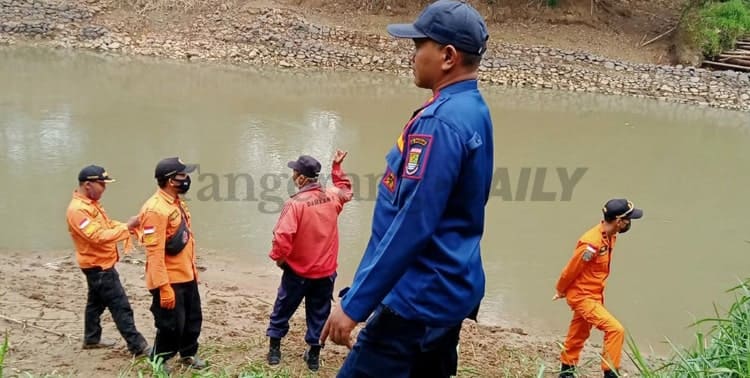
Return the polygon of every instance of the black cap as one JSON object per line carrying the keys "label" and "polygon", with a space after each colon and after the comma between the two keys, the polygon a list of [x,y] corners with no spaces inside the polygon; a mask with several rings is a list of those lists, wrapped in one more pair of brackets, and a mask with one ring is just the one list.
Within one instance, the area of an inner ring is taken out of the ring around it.
{"label": "black cap", "polygon": [[79,182],[92,181],[100,181],[109,183],[117,181],[109,176],[105,169],[102,167],[94,165],[90,165],[85,167],[79,172],[78,179]]}
{"label": "black cap", "polygon": [[631,219],[640,219],[643,215],[643,209],[635,208],[632,202],[625,199],[610,199],[604,206],[602,210],[605,220],[613,220],[618,218]]}
{"label": "black cap", "polygon": [[413,24],[392,24],[387,26],[387,31],[393,36],[399,38],[427,38],[444,45],[449,44],[464,52],[476,55],[482,55],[486,50],[486,43],[489,37],[486,25],[483,18],[477,10],[463,1],[439,0],[426,7]]}
{"label": "black cap", "polygon": [[155,169],[155,178],[168,178],[173,176],[179,173],[191,173],[196,169],[197,165],[193,164],[186,164],[181,161],[179,157],[171,157],[160,160]]}
{"label": "black cap", "polygon": [[317,178],[321,169],[321,164],[314,158],[310,156],[306,155],[302,155],[295,161],[289,161],[287,165],[290,168],[297,171],[304,176],[311,178]]}

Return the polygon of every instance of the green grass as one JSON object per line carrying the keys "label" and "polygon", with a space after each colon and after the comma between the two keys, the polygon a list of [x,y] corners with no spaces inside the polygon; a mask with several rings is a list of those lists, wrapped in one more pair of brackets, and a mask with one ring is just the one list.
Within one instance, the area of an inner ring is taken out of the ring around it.
{"label": "green grass", "polygon": [[3,371],[5,356],[7,352],[9,349],[9,339],[7,331],[4,336],[4,340],[2,345],[0,347],[0,378],[4,377],[3,376]]}
{"label": "green grass", "polygon": [[[276,369],[268,367],[264,362],[250,362],[238,368],[236,372],[231,372],[226,369],[221,369],[217,371],[215,367],[211,367],[201,371],[188,370],[187,368],[181,369],[172,364],[172,376],[176,376],[197,378],[288,378],[296,376],[289,368],[281,367]],[[120,378],[136,376],[140,377],[166,378],[171,377],[162,369],[163,361],[160,357],[155,361],[151,361],[145,356],[137,359],[126,369],[120,372],[119,376]]]}
{"label": "green grass", "polygon": [[732,0],[722,1],[704,0],[702,1],[693,1],[690,10],[686,12],[685,19],[683,23],[689,43],[699,48],[705,56],[713,57],[728,49],[732,49],[738,38],[750,34],[750,0]]}
{"label": "green grass", "polygon": [[642,376],[648,378],[675,377],[722,377],[731,378],[750,377],[750,279],[727,291],[735,294],[734,301],[727,312],[722,316],[715,307],[716,316],[696,322],[690,326],[708,326],[707,332],[695,331],[695,344],[687,348],[680,347],[667,340],[672,348],[674,354],[668,361],[655,367],[639,351],[632,338],[628,338],[629,356],[639,370]]}

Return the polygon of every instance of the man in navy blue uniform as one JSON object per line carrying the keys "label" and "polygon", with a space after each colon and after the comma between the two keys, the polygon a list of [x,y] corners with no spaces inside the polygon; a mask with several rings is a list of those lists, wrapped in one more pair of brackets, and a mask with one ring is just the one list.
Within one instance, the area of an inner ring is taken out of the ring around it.
{"label": "man in navy blue uniform", "polygon": [[[413,24],[388,25],[388,32],[395,37],[413,39],[415,44],[412,60],[415,83],[418,87],[432,90],[433,97],[414,113],[386,158],[386,170],[379,186],[370,239],[350,287],[329,317],[321,337],[321,344],[329,337],[336,344],[348,346],[351,350],[339,373],[339,377],[447,377],[456,373],[458,340],[463,319],[475,319],[485,288],[485,277],[480,252],[480,241],[484,231],[485,209],[491,188],[493,168],[493,129],[489,110],[478,89],[477,74],[489,35],[481,14],[464,2],[442,0],[427,6]],[[351,334],[356,324],[369,319],[352,347]]]}

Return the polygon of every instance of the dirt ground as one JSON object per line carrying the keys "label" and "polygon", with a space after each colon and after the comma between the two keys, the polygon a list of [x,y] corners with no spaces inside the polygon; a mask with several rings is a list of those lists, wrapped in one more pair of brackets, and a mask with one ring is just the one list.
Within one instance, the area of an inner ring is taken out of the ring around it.
{"label": "dirt ground", "polygon": [[[643,44],[671,29],[677,23],[684,0],[560,0],[558,6],[553,8],[543,6],[544,0],[471,0],[472,4],[486,17],[492,41],[527,46],[543,46],[592,53],[614,59],[638,63],[671,64],[673,47],[673,32],[645,46]],[[224,15],[230,14],[234,17],[241,17],[243,13],[252,8],[286,8],[302,14],[309,20],[320,24],[339,26],[347,29],[386,35],[385,27],[388,23],[413,21],[426,1],[380,0],[161,0],[154,1],[133,0],[87,0],[88,2],[104,4],[111,11],[102,16],[110,20],[106,24],[115,25],[136,35],[140,32],[154,32],[181,29],[186,25],[191,25],[197,16],[215,15],[216,22],[220,23]],[[361,6],[366,3],[376,6]]]}
{"label": "dirt ground", "polygon": [[[672,46],[672,33],[642,48],[642,44],[666,32],[677,23],[684,0],[560,0],[557,7],[551,8],[543,5],[543,0],[474,0],[470,2],[486,17],[492,41],[529,46],[543,46],[594,53],[614,59],[639,63],[669,64]],[[414,21],[425,1],[411,1],[385,0],[381,1],[325,0],[276,0],[277,4],[304,10],[307,17],[321,22],[361,29],[385,35],[385,26],[389,23]],[[358,3],[366,2],[381,5],[375,8],[355,7]],[[397,3],[407,3],[399,7]]]}
{"label": "dirt ground", "polygon": [[[83,314],[86,297],[86,281],[77,266],[72,251],[44,253],[0,251],[0,332],[8,332],[11,348],[5,362],[5,375],[10,377],[31,374],[37,376],[138,376],[139,371],[148,375],[150,371],[143,360],[135,360],[128,353],[123,339],[119,336],[108,311],[102,316],[103,338],[118,341],[114,349],[82,350]],[[267,342],[265,332],[281,271],[270,263],[265,267],[248,267],[204,251],[199,260],[204,320],[199,354],[210,362],[210,372],[236,376],[241,372],[275,371],[297,377],[310,375],[301,358],[304,348],[304,311],[301,307],[294,316],[289,335],[282,341],[283,363],[272,370],[265,365]],[[459,377],[535,377],[543,365],[546,371],[545,377],[552,377],[559,366],[557,359],[559,340],[535,336],[533,332],[515,328],[507,329],[466,321],[461,337]],[[136,325],[149,342],[153,341],[155,330],[149,309],[151,299],[143,284],[143,253],[137,251],[124,257],[117,267],[135,313]],[[345,347],[328,344],[322,353],[322,368],[315,376],[334,377],[348,351]],[[585,357],[587,376],[599,376],[597,357],[598,345],[587,346]],[[189,372],[177,369],[178,374],[190,376]]]}

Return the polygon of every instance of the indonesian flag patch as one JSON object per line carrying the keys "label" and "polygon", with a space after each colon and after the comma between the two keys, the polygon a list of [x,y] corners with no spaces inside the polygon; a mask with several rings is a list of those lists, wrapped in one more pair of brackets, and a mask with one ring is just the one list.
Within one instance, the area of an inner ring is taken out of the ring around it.
{"label": "indonesian flag patch", "polygon": [[91,236],[96,229],[96,224],[92,222],[89,218],[84,218],[79,224],[78,226],[81,231],[87,236]]}
{"label": "indonesian flag patch", "polygon": [[143,242],[145,245],[149,245],[154,244],[158,241],[156,233],[156,228],[153,226],[148,226],[143,228]]}
{"label": "indonesian flag patch", "polygon": [[590,261],[593,257],[598,251],[596,247],[590,244],[588,244],[584,253],[582,257],[583,261],[587,261],[586,262]]}

